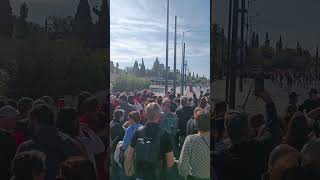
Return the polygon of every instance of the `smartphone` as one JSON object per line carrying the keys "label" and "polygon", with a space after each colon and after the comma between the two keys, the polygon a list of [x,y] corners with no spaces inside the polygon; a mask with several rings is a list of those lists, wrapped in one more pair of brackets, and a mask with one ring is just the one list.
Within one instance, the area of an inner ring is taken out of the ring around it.
{"label": "smartphone", "polygon": [[261,75],[257,75],[255,78],[255,92],[260,92],[264,91],[264,77]]}

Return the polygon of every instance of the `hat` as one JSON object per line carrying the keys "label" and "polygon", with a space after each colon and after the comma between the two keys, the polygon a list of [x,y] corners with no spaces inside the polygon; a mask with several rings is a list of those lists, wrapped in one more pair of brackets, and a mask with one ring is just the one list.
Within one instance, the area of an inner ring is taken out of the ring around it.
{"label": "hat", "polygon": [[300,96],[300,95],[295,92],[292,92],[289,94],[289,98],[292,98]]}
{"label": "hat", "polygon": [[311,88],[309,92],[309,94],[317,94],[317,90],[315,88]]}
{"label": "hat", "polygon": [[0,119],[3,118],[10,119],[14,119],[18,117],[18,111],[11,106],[9,105],[7,105],[3,107],[0,110]]}

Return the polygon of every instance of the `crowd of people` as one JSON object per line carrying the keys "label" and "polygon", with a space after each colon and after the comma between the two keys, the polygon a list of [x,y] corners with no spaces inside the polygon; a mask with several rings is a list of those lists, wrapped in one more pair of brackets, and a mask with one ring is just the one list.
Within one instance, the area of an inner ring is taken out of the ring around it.
{"label": "crowd of people", "polygon": [[203,95],[202,90],[198,97],[195,93],[188,97],[168,92],[161,96],[157,96],[152,92],[148,90],[132,92],[116,93],[110,96],[111,115],[112,120],[110,124],[111,160],[111,180],[140,180],[175,179],[197,179],[210,180],[210,114],[209,91]]}
{"label": "crowd of people", "polygon": [[0,178],[2,180],[101,180],[105,180],[109,178],[108,157],[109,133],[107,111],[107,98],[104,103],[99,103],[98,98],[89,92],[83,92],[78,95],[77,105],[65,105],[62,100],[56,101],[48,95],[35,100],[28,97],[23,97],[17,101],[3,97],[0,98]]}
{"label": "crowd of people", "polygon": [[317,89],[311,88],[309,92],[309,98],[299,105],[298,102],[299,95],[294,92],[290,92],[288,100],[288,104],[286,113],[282,115],[277,113],[277,105],[273,100],[271,95],[266,90],[254,93],[265,102],[265,113],[261,112],[250,114],[240,110],[228,110],[227,106],[225,102],[215,102],[211,136],[211,145],[212,149],[211,154],[211,178],[218,180],[232,180],[236,179],[257,180],[299,180],[304,179],[313,180],[320,179],[320,136],[320,99],[317,94]]}

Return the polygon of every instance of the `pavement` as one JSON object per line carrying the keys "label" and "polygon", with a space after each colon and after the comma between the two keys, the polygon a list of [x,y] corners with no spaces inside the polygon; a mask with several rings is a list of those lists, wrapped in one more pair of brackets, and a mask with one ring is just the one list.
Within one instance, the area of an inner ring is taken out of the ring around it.
{"label": "pavement", "polygon": [[[283,116],[286,110],[288,103],[288,96],[291,91],[295,91],[296,93],[300,94],[298,104],[301,104],[304,100],[308,98],[307,92],[308,94],[309,89],[296,85],[292,87],[292,90],[290,90],[285,87],[281,87],[278,83],[273,83],[271,80],[267,79],[265,81],[265,89],[270,93],[275,104],[279,115]],[[248,99],[246,107],[244,110],[249,113],[261,113],[265,114],[264,102],[253,94],[254,88],[253,87]],[[239,92],[239,87],[238,83],[239,81],[237,78],[236,101],[236,106],[242,106],[249,91],[250,87],[254,80],[250,79],[244,84],[243,92]],[[214,95],[214,99],[219,100],[224,100],[225,92],[225,80],[216,80],[213,84],[214,92],[213,90]]]}

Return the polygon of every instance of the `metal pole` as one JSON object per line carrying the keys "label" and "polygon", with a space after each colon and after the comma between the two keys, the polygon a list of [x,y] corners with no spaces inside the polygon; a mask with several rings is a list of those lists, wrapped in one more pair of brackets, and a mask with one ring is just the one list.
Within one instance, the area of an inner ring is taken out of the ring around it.
{"label": "metal pole", "polygon": [[229,11],[228,34],[228,46],[227,50],[228,54],[227,61],[227,65],[226,80],[225,97],[225,102],[228,103],[229,101],[229,93],[230,77],[230,70],[231,54],[231,40],[232,24],[232,8],[233,6],[232,1],[234,0],[229,0]]}
{"label": "metal pole", "polygon": [[176,29],[177,23],[177,16],[175,16],[175,28],[174,43],[174,68],[173,79],[174,77],[173,88],[174,89],[173,93],[176,94],[176,33],[177,27]]}
{"label": "metal pole", "polygon": [[232,41],[232,51],[231,58],[232,62],[231,65],[230,84],[230,95],[229,106],[231,109],[235,109],[235,105],[236,89],[236,68],[235,64],[237,63],[237,54],[238,46],[237,48],[238,34],[238,16],[239,0],[234,0],[233,13],[233,22]]}
{"label": "metal pole", "polygon": [[244,33],[245,17],[245,0],[241,0],[241,41],[240,58],[240,72],[239,91],[242,92],[243,90],[243,75],[244,59]]}
{"label": "metal pole", "polygon": [[166,41],[166,66],[165,81],[165,93],[167,93],[168,89],[168,46],[169,30],[169,0],[167,0],[167,26]]}
{"label": "metal pole", "polygon": [[184,90],[185,84],[185,42],[183,45],[183,83],[182,86]]}
{"label": "metal pole", "polygon": [[182,41],[181,45],[182,43],[182,49],[181,47],[182,52],[182,56],[180,57],[182,57],[181,64],[181,70],[180,74],[181,74],[180,80],[181,82],[180,86],[181,90],[181,96],[183,96],[183,70],[184,64],[183,66],[184,63],[183,58],[184,54],[183,49],[184,33],[183,31]]}

